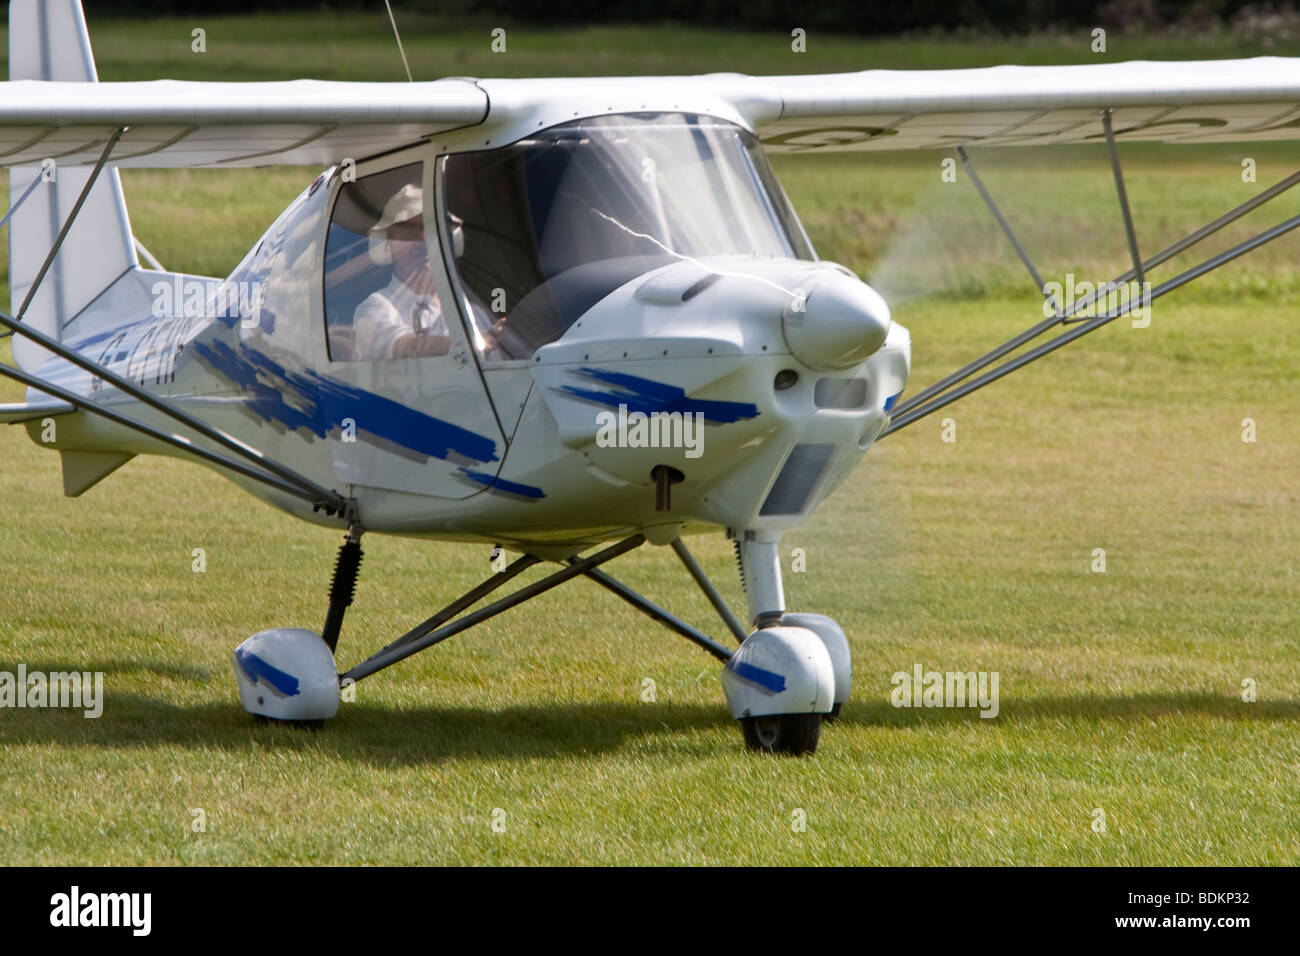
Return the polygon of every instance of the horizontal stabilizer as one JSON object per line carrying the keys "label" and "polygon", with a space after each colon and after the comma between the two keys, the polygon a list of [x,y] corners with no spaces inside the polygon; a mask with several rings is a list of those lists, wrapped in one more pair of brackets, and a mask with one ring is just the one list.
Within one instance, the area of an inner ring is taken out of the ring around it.
{"label": "horizontal stabilizer", "polygon": [[48,416],[56,416],[70,413],[76,411],[75,405],[65,402],[51,399],[43,402],[28,403],[0,404],[0,424],[16,424]]}

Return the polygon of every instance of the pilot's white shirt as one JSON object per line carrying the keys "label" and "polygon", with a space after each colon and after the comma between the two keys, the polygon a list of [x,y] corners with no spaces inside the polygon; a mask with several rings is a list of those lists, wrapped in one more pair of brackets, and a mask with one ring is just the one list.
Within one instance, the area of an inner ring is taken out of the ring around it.
{"label": "pilot's white shirt", "polygon": [[427,334],[448,336],[448,328],[438,300],[434,295],[419,294],[394,276],[386,287],[373,293],[360,303],[355,311],[353,324],[354,352],[357,359],[391,359],[396,341],[403,335],[416,331],[418,315]]}

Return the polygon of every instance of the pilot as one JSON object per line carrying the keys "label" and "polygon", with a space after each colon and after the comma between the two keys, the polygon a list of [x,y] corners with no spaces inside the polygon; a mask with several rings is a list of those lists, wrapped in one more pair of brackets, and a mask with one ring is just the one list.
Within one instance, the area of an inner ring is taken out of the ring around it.
{"label": "pilot", "polygon": [[396,192],[386,204],[380,218],[369,231],[369,255],[377,263],[393,265],[392,278],[385,287],[371,294],[356,307],[353,320],[354,350],[357,358],[367,360],[442,355],[449,351],[449,331],[433,281],[424,237],[422,188],[409,183]]}

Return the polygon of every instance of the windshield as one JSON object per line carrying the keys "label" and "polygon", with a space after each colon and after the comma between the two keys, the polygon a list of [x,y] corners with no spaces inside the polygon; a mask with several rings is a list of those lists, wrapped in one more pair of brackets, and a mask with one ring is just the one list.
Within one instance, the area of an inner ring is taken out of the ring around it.
{"label": "windshield", "polygon": [[676,259],[724,255],[813,258],[803,233],[752,135],[734,124],[698,115],[672,113],[603,116],[551,128],[505,148],[449,155],[443,169],[446,212],[455,247],[459,277],[470,304],[481,348],[491,357],[522,358],[559,337],[585,310],[629,280]]}

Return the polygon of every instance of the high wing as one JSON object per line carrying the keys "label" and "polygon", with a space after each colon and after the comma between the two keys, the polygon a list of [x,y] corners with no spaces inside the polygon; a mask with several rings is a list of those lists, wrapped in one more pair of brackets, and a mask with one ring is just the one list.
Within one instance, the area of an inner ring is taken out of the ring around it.
{"label": "high wing", "polygon": [[1068,66],[1004,66],[970,69],[913,71],[875,70],[839,75],[771,77],[759,81],[781,104],[775,116],[757,111],[753,118],[767,150],[774,152],[843,151],[945,148],[976,145],[1021,146],[1104,141],[1098,112],[1111,110],[1116,140],[1199,142],[1294,139],[1300,136],[1300,58],[1259,57],[1250,59],[1179,62],[1132,62]]}
{"label": "high wing", "polygon": [[359,159],[407,145],[439,132],[484,121],[488,110],[487,95],[471,81],[455,79],[416,83],[367,83],[302,80],[285,82],[217,83],[164,80],[99,84],[88,32],[79,0],[15,0],[9,6],[9,82],[0,82],[0,166],[36,165],[49,158],[61,166],[95,165],[112,136],[123,130],[111,153],[113,166],[246,166],[276,164],[327,165],[348,157]]}
{"label": "high wing", "polygon": [[[0,165],[25,165],[53,157],[60,165],[94,164],[116,129],[126,128],[112,154],[113,165],[163,167],[325,164],[373,155],[452,129],[483,125],[493,146],[536,127],[531,117],[561,118],[643,108],[727,111],[753,127],[771,152],[825,152],[941,148],[963,145],[1037,145],[1102,141],[1098,112],[1111,110],[1117,139],[1187,143],[1300,138],[1300,59],[1261,57],[1252,59],[1190,62],[1134,62],[1073,66],[1007,66],[953,70],[873,70],[844,74],[751,77],[729,74],[686,77],[490,80],[447,79],[414,83],[363,83],[308,80],[251,83],[158,81],[115,83],[18,79],[0,83]],[[40,64],[26,66],[26,75],[59,75]]]}
{"label": "high wing", "polygon": [[49,157],[61,165],[94,164],[117,128],[127,127],[112,154],[113,165],[160,167],[291,165],[329,165],[345,157],[362,158],[407,145],[446,130],[478,124],[488,116],[487,95],[471,81],[450,79],[419,83],[367,83],[302,80],[282,82],[218,83],[163,80],[119,83],[59,82],[16,80],[0,83],[0,164],[34,165]]}

